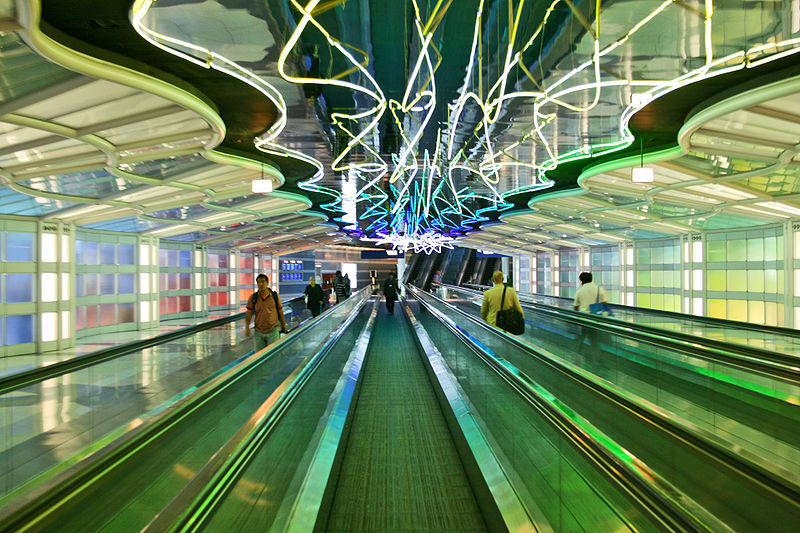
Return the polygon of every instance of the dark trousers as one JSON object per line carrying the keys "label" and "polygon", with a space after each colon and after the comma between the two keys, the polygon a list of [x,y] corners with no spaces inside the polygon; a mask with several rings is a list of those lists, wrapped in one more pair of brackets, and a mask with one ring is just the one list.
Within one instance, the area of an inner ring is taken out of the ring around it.
{"label": "dark trousers", "polygon": [[391,299],[387,298],[386,303],[387,309],[390,314],[393,314],[395,299]]}
{"label": "dark trousers", "polygon": [[309,308],[311,312],[313,317],[316,317],[320,314],[321,310],[321,303],[318,303],[313,305]]}

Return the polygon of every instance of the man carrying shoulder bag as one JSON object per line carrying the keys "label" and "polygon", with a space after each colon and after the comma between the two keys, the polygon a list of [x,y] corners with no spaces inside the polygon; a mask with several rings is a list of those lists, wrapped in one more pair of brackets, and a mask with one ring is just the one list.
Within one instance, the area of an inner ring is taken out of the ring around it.
{"label": "man carrying shoulder bag", "polygon": [[488,323],[510,333],[518,335],[524,333],[524,314],[516,293],[513,287],[506,286],[503,282],[505,277],[502,271],[495,271],[492,277],[495,286],[485,292],[481,309],[481,314],[484,320]]}

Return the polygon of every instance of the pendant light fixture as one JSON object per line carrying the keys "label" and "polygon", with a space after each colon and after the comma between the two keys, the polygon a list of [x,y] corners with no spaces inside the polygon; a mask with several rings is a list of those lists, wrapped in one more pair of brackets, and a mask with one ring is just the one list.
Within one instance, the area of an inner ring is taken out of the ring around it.
{"label": "pendant light fixture", "polygon": [[649,183],[654,181],[654,172],[652,168],[646,167],[648,168],[643,167],[643,137],[640,137],[640,167],[632,167],[632,181],[635,183]]}

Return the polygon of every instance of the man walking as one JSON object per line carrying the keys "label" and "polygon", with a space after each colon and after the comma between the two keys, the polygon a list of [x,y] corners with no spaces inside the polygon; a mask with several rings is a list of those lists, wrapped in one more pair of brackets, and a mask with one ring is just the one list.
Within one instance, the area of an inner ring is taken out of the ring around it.
{"label": "man walking", "polygon": [[393,314],[394,304],[398,297],[398,292],[397,281],[394,273],[390,273],[388,279],[384,281],[383,288],[383,292],[386,302],[387,309],[390,314]]}
{"label": "man walking", "polygon": [[278,293],[270,289],[268,285],[268,277],[263,274],[259,274],[256,279],[258,290],[248,300],[245,318],[246,322],[245,326],[246,336],[250,337],[250,324],[253,317],[255,330],[254,339],[254,350],[258,351],[280,339],[280,333],[287,333],[288,329],[285,321],[281,302]]}

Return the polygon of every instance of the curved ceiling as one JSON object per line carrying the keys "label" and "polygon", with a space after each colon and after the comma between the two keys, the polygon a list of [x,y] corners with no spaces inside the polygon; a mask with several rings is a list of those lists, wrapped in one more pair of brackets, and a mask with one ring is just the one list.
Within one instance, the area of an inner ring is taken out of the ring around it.
{"label": "curved ceiling", "polygon": [[[472,0],[449,2],[187,0],[76,2],[24,0],[19,14],[8,0],[1,2],[0,60],[4,73],[0,98],[0,207],[1,213],[60,219],[88,227],[155,234],[161,237],[279,253],[357,238],[426,251],[454,244],[503,251],[590,245],[779,222],[798,217],[798,99],[800,8],[796,3],[745,5],[717,2],[621,1],[599,3],[555,1],[550,4]],[[654,169],[654,183],[632,184],[629,168],[643,164]],[[251,180],[269,177],[279,192],[264,196],[250,193]]]}

